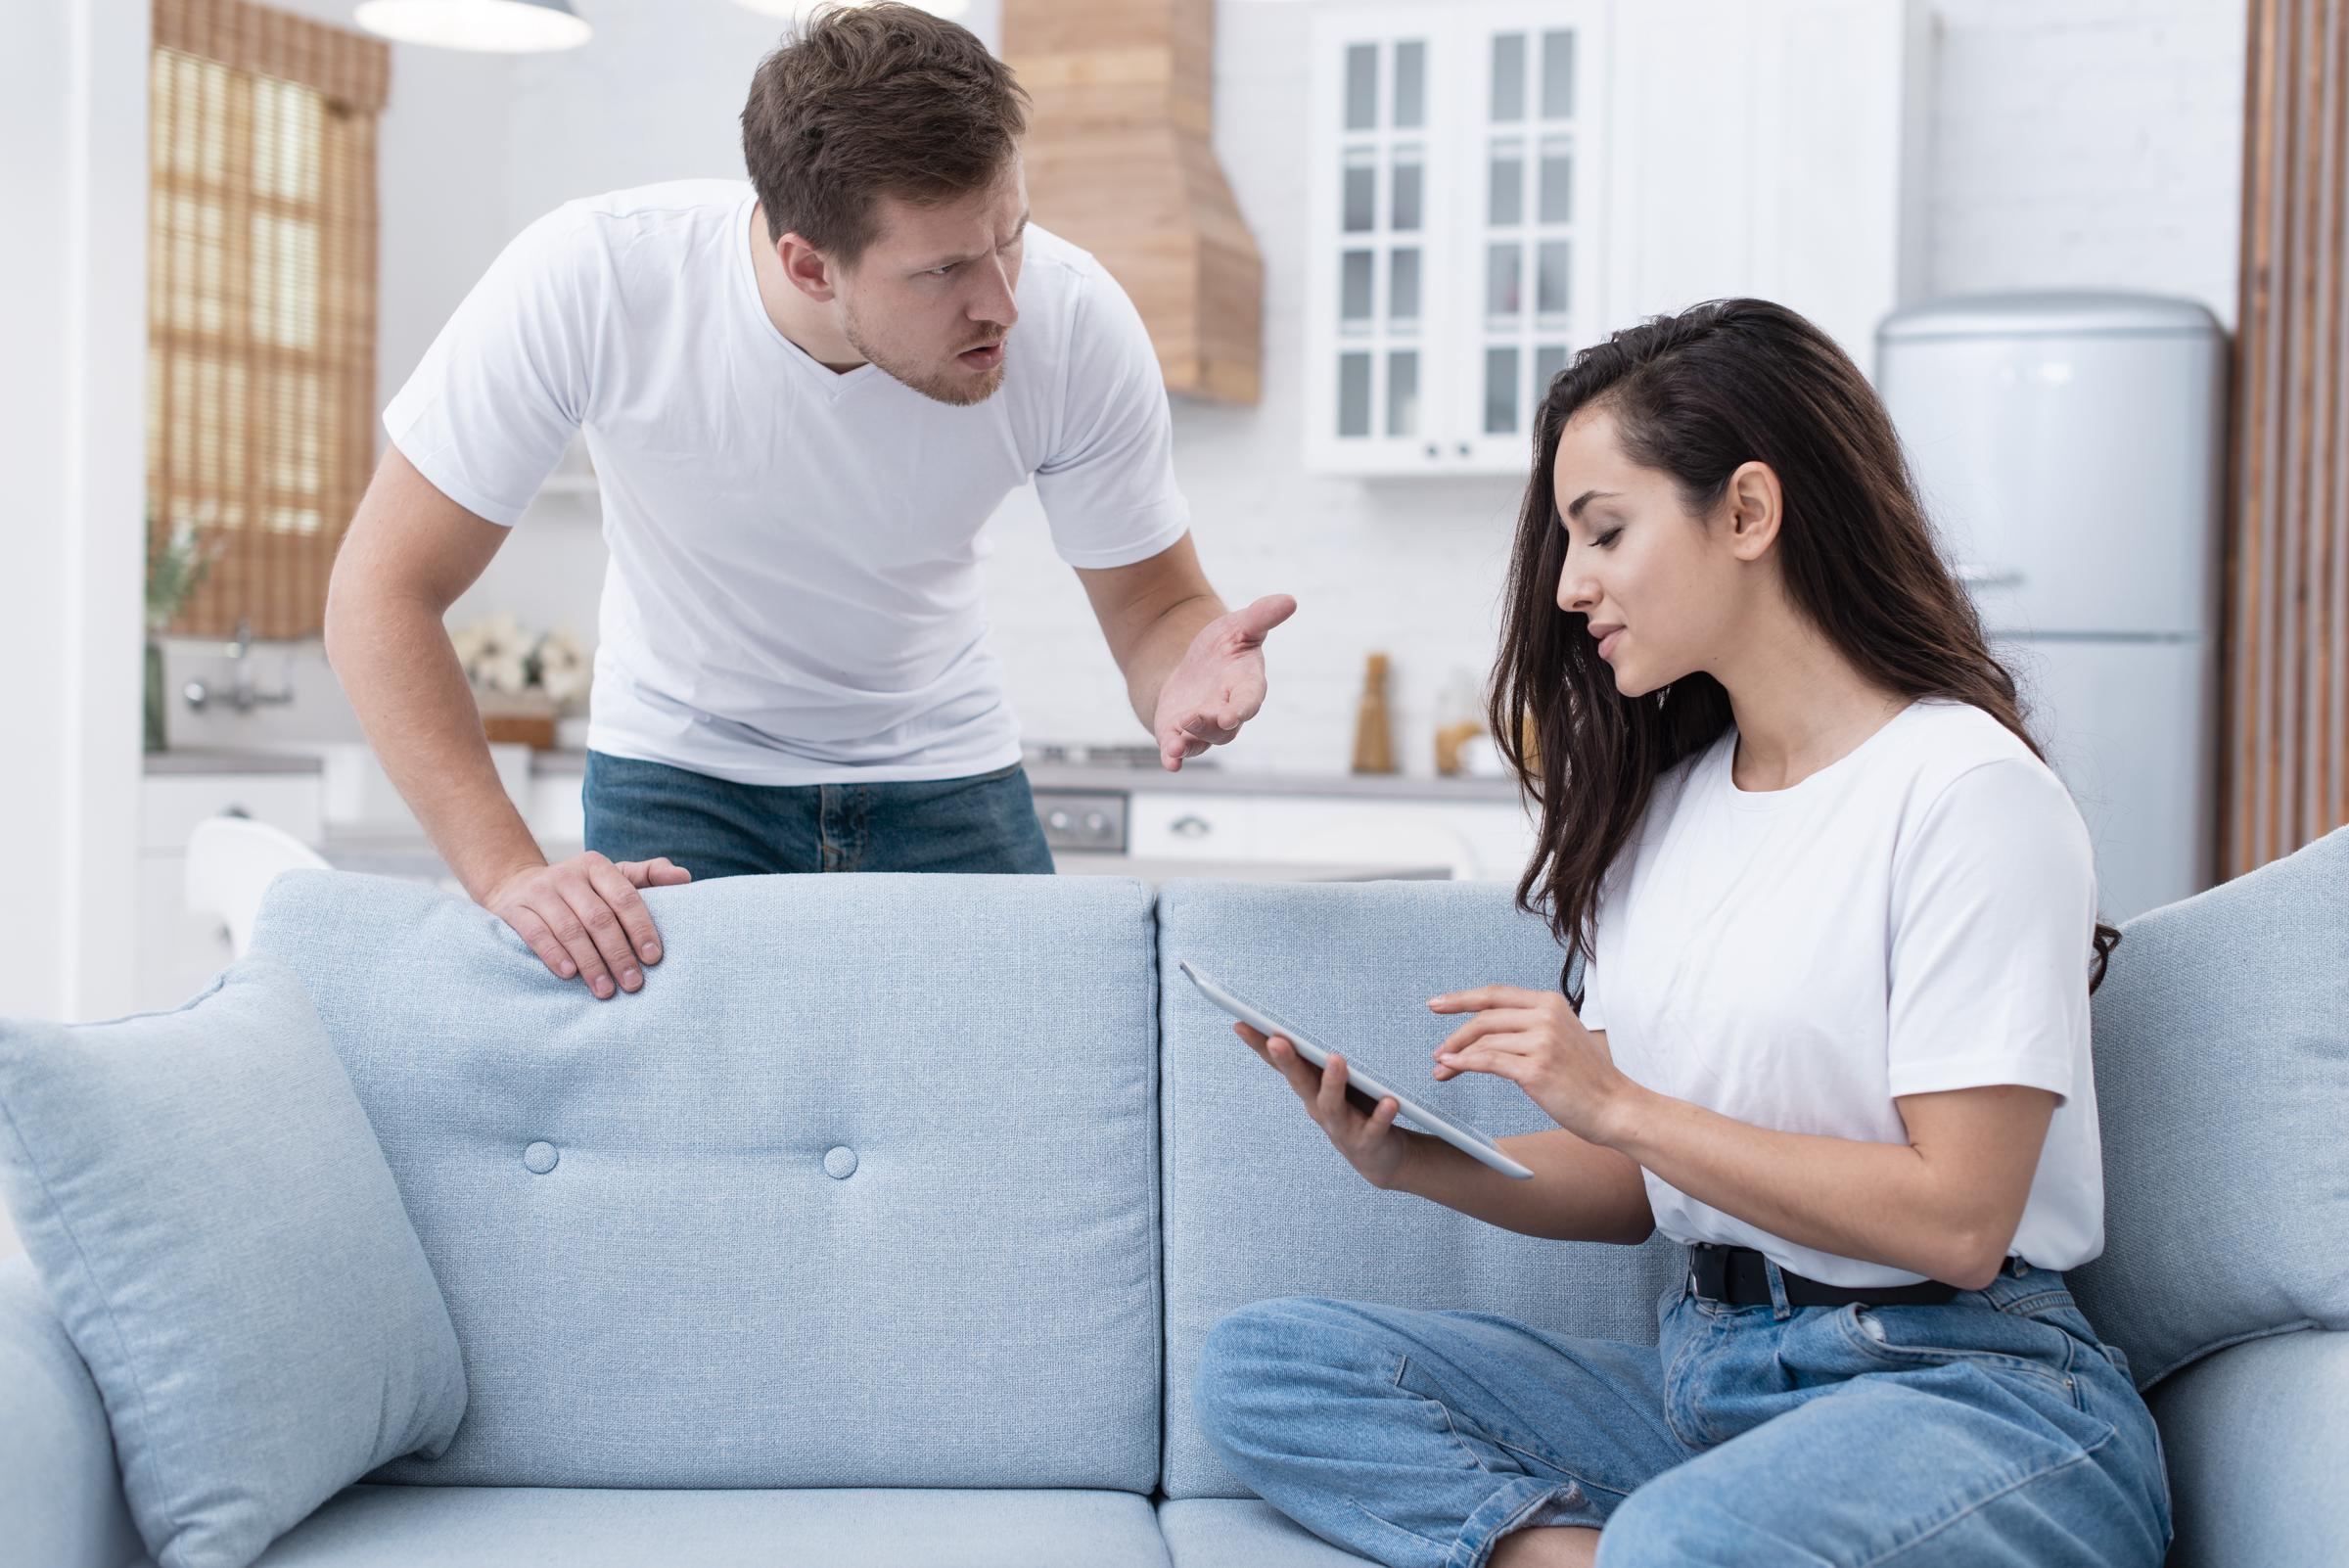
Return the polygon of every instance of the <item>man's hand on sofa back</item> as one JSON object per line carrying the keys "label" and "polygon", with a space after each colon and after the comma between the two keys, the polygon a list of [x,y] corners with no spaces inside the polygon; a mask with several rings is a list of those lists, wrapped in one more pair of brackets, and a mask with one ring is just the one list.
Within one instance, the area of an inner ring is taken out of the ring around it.
{"label": "man's hand on sofa back", "polygon": [[665,856],[643,861],[615,862],[591,850],[555,863],[526,866],[502,878],[481,901],[508,923],[558,977],[583,979],[599,1000],[642,988],[642,967],[659,962],[662,950],[657,930],[637,889],[688,883],[692,874]]}

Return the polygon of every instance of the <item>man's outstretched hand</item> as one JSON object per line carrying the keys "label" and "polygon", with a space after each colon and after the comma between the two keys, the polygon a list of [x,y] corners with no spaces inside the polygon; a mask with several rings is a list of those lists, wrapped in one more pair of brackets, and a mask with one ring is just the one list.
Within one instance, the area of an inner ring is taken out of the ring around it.
{"label": "man's outstretched hand", "polygon": [[1165,770],[1178,771],[1183,761],[1233,739],[1242,725],[1259,714],[1267,693],[1262,643],[1268,632],[1295,613],[1297,601],[1287,594],[1266,595],[1206,624],[1161,689],[1153,728]]}

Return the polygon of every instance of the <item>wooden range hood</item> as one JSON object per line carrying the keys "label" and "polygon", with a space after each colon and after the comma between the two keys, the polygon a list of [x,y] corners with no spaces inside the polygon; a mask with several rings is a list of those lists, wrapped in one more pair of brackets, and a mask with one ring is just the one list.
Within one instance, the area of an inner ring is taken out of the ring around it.
{"label": "wooden range hood", "polygon": [[1222,402],[1255,403],[1260,395],[1263,261],[1217,161],[1212,144],[1214,0],[1002,0],[1002,55],[1035,102],[1024,154],[1032,214],[1037,223],[1092,253],[1131,297],[1154,341],[1169,391]]}

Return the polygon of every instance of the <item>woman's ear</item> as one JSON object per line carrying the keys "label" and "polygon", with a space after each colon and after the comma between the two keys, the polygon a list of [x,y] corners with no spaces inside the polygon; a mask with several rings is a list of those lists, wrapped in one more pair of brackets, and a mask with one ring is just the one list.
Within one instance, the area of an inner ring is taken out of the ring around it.
{"label": "woman's ear", "polygon": [[1762,558],[1773,545],[1782,518],[1782,493],[1775,471],[1763,461],[1749,460],[1731,474],[1727,489],[1730,552],[1738,559],[1751,562]]}

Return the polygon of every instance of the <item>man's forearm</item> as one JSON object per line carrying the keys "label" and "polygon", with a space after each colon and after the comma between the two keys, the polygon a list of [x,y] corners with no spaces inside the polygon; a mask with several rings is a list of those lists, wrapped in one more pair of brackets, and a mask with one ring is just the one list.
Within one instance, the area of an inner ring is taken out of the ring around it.
{"label": "man's forearm", "polygon": [[423,604],[391,600],[338,608],[327,636],[329,659],[382,764],[442,856],[473,898],[483,901],[507,875],[526,866],[545,864],[544,856],[499,780],[474,700],[439,617]]}
{"label": "man's forearm", "polygon": [[1196,595],[1170,606],[1136,636],[1121,662],[1133,711],[1145,728],[1155,733],[1157,705],[1167,680],[1204,627],[1227,612],[1220,599],[1211,593]]}

